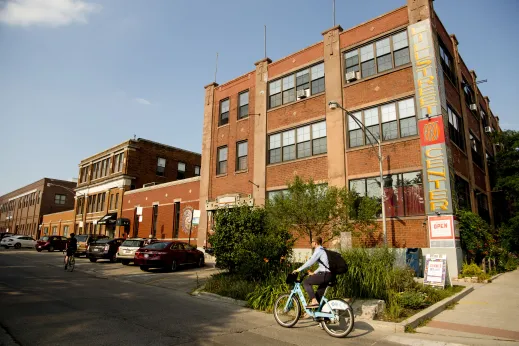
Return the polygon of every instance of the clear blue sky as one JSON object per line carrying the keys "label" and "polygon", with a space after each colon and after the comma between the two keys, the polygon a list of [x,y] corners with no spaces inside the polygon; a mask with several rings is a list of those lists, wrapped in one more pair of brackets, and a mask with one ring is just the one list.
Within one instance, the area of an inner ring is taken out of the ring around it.
{"label": "clear blue sky", "polygon": [[[270,0],[258,1],[234,0],[152,0],[0,0],[0,195],[44,177],[67,179],[77,177],[79,160],[130,138],[134,135],[201,153],[204,85],[213,81],[215,53],[220,52],[217,82],[221,83],[254,69],[253,63],[263,57],[263,24],[268,26],[268,56],[275,61],[322,39],[321,32],[332,26],[332,0]],[[519,129],[519,117],[514,107],[518,99],[516,59],[519,55],[518,22],[519,2],[515,0],[435,0],[434,5],[447,29],[458,37],[461,53],[469,67],[477,72],[479,79],[488,79],[487,83],[480,85],[482,92],[490,97],[493,111],[500,116],[502,128]],[[405,0],[336,0],[336,22],[346,29],[405,4]]]}

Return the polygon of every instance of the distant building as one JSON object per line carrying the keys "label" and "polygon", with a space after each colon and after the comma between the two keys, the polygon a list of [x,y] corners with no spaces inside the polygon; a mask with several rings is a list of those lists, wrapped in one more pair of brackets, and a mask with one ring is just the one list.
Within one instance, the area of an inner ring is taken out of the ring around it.
{"label": "distant building", "polygon": [[74,228],[74,210],[72,209],[66,211],[44,215],[40,229],[41,233],[41,236],[46,235],[56,235],[68,237],[73,232]]}
{"label": "distant building", "polygon": [[75,231],[79,234],[91,233],[104,234],[115,237],[130,233],[130,220],[122,218],[123,202],[123,193],[127,191],[193,177],[200,175],[201,158],[200,154],[139,138],[129,140],[82,160],[79,165],[79,177],[76,189],[75,220]]}
{"label": "distant building", "polygon": [[19,234],[29,235],[36,238],[43,234],[39,227],[42,222],[43,215],[53,213],[74,209],[74,195],[73,190],[76,186],[75,182],[61,180],[48,178],[44,178],[40,180],[11,192],[0,197],[0,232],[6,232],[7,231]]}

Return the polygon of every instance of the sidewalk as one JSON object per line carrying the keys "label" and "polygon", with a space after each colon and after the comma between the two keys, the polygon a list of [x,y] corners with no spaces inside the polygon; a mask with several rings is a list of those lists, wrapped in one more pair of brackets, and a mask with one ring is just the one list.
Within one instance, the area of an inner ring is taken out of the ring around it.
{"label": "sidewalk", "polygon": [[462,344],[471,345],[482,345],[501,344],[498,340],[510,345],[519,345],[519,270],[505,273],[496,278],[491,284],[476,284],[474,291],[465,297],[451,310],[445,310],[430,321],[426,326],[417,328],[417,334],[406,334],[406,336],[418,339],[434,339],[439,340],[447,338],[459,340],[463,339]]}

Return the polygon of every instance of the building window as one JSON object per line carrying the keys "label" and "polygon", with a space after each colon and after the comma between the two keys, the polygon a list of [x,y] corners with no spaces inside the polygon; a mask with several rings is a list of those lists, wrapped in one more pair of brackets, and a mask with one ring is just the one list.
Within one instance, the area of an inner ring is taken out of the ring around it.
{"label": "building window", "polygon": [[56,235],[58,234],[57,227],[58,226],[53,226],[52,229],[52,235]]}
{"label": "building window", "polygon": [[308,90],[308,95],[313,95],[324,92],[325,86],[324,63],[320,63],[311,67],[310,67],[269,83],[269,108],[273,108],[278,106],[296,101],[297,91]]}
{"label": "building window", "polygon": [[241,142],[237,143],[237,147],[236,151],[237,155],[236,164],[236,171],[239,171],[246,170],[248,166],[247,167],[248,160],[247,162],[248,154],[248,141],[243,141],[245,142]]}
{"label": "building window", "polygon": [[388,37],[384,38],[352,50],[345,53],[344,57],[345,61],[345,73],[360,71],[362,79],[409,63],[410,59],[407,35],[407,31],[403,31]]}
{"label": "building window", "polygon": [[451,81],[452,81],[455,85],[457,80],[456,77],[455,65],[452,57],[448,51],[439,38],[438,37],[439,46],[439,50],[441,61],[442,68],[445,73]]}
{"label": "building window", "polygon": [[110,199],[109,206],[110,210],[113,210],[114,208],[114,195],[112,194],[110,195]]}
{"label": "building window", "polygon": [[273,134],[269,136],[268,158],[270,164],[302,158],[327,153],[326,132],[326,121],[304,126],[298,128],[285,131],[281,133]]}
{"label": "building window", "polygon": [[60,205],[64,205],[66,202],[66,195],[60,194],[56,194],[55,197],[55,204]]}
{"label": "building window", "polygon": [[239,94],[239,102],[238,119],[240,119],[248,117],[249,113],[249,91],[246,91]]}
{"label": "building window", "polygon": [[89,167],[87,166],[85,166],[80,169],[80,183],[83,183],[87,181],[88,177],[88,173]]}
{"label": "building window", "polygon": [[476,163],[481,169],[483,166],[482,151],[481,142],[471,133],[469,133],[469,136],[471,145],[472,159],[474,163]]}
{"label": "building window", "polygon": [[[419,215],[423,215],[425,212],[424,195],[421,172],[410,172],[408,173],[401,173],[388,175],[383,178],[384,182],[385,208],[387,217],[398,217]],[[358,179],[349,181],[349,188],[354,191],[360,196],[366,196],[381,201],[381,196],[380,177],[369,177],[371,178]]]}
{"label": "building window", "polygon": [[375,144],[379,139],[385,141],[417,135],[417,123],[415,109],[414,98],[403,100],[371,108],[353,113],[353,114],[369,131],[364,132],[360,125],[350,116],[348,116],[348,127],[349,147],[351,148],[370,144]]}
{"label": "building window", "polygon": [[462,150],[464,150],[463,129],[463,125],[461,117],[459,116],[448,106],[449,126],[449,134],[450,140],[458,146]]}
{"label": "building window", "polygon": [[182,162],[178,162],[177,169],[177,179],[185,179],[186,165],[186,164]]}
{"label": "building window", "polygon": [[120,152],[122,153],[115,154],[114,163],[114,169],[113,167],[114,173],[121,172],[123,168],[124,156],[124,152]]}
{"label": "building window", "polygon": [[217,168],[217,175],[224,174],[228,173],[227,172],[227,160],[228,150],[227,146],[222,147],[218,148],[217,155],[217,161],[218,159]]}
{"label": "building window", "polygon": [[195,166],[194,171],[194,175],[196,176],[200,176],[200,166]]}
{"label": "building window", "polygon": [[117,193],[115,199],[115,209],[119,208],[118,207],[119,197],[119,193]]}
{"label": "building window", "polygon": [[156,230],[158,215],[158,205],[154,204],[152,208],[152,232],[151,232],[154,237],[156,236]]}
{"label": "building window", "polygon": [[166,164],[166,159],[162,158],[158,158],[157,163],[156,171],[156,175],[160,176],[164,176]]}
{"label": "building window", "polygon": [[458,209],[471,210],[470,191],[469,184],[463,179],[457,175],[455,177],[455,189],[458,202]]}
{"label": "building window", "polygon": [[267,191],[267,200],[269,201],[273,201],[276,197],[277,196],[284,196],[288,195],[289,191],[288,189],[283,189],[281,190]]}
{"label": "building window", "polygon": [[229,99],[224,100],[220,101],[220,105],[219,122],[219,126],[223,126],[222,125],[228,124],[229,120]]}
{"label": "building window", "polygon": [[49,231],[48,227],[44,227],[44,234],[46,234],[47,235]]}
{"label": "building window", "polygon": [[488,205],[488,199],[487,195],[483,192],[476,191],[475,190],[478,209],[478,213],[485,221],[490,222],[490,217]]}
{"label": "building window", "polygon": [[467,105],[475,104],[474,103],[474,92],[467,81],[464,78],[463,80],[463,90],[465,97],[465,101]]}

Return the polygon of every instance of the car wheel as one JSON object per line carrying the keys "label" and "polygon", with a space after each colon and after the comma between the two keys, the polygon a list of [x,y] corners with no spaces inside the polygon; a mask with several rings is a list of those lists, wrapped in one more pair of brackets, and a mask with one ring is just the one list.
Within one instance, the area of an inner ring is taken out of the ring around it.
{"label": "car wheel", "polygon": [[97,262],[97,258],[89,258],[90,262],[94,262],[93,263]]}
{"label": "car wheel", "polygon": [[176,261],[174,260],[173,259],[171,266],[171,271],[176,271],[178,267],[178,265]]}
{"label": "car wheel", "polygon": [[21,247],[21,243],[16,243],[14,246],[15,249],[20,249]]}
{"label": "car wheel", "polygon": [[129,265],[130,261],[128,260],[121,260],[121,263],[124,265]]}
{"label": "car wheel", "polygon": [[140,266],[140,268],[142,271],[146,271],[146,273],[149,269],[149,267],[145,266]]}
{"label": "car wheel", "polygon": [[54,251],[54,247],[51,245],[50,247],[49,245],[48,252],[53,252]]}
{"label": "car wheel", "polygon": [[37,249],[37,252],[42,252],[42,250],[41,249]]}
{"label": "car wheel", "polygon": [[201,256],[200,257],[200,258],[198,262],[198,267],[203,267],[205,264],[205,260],[203,255]]}

